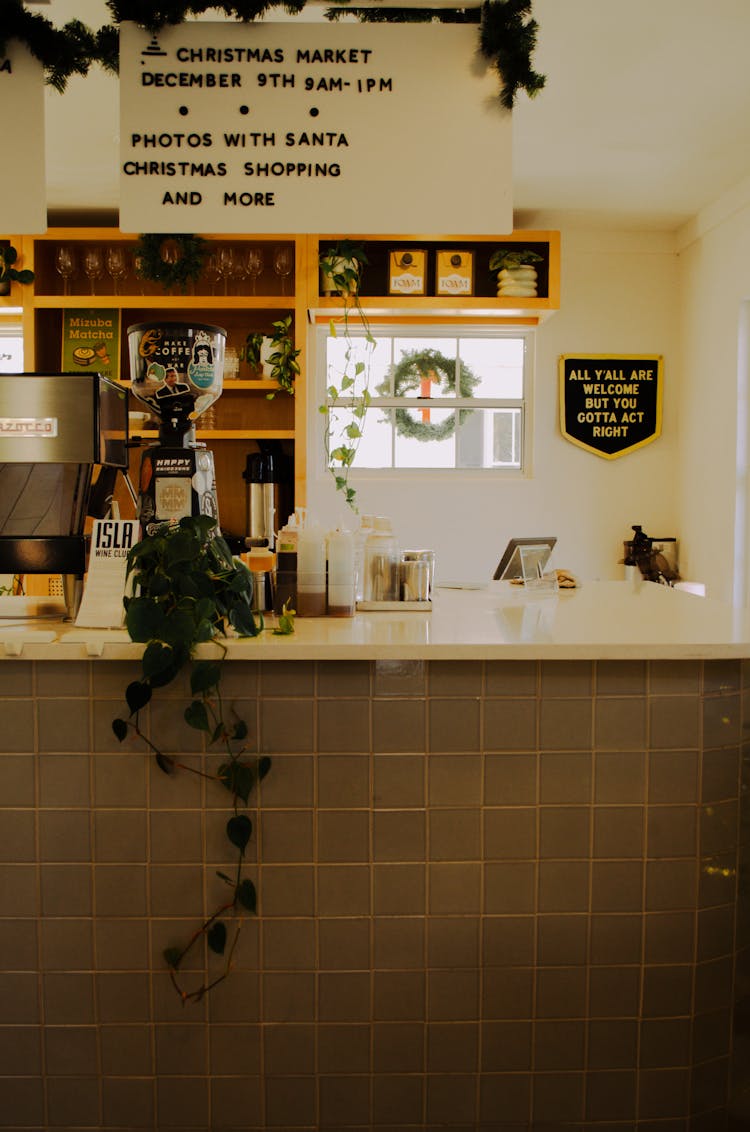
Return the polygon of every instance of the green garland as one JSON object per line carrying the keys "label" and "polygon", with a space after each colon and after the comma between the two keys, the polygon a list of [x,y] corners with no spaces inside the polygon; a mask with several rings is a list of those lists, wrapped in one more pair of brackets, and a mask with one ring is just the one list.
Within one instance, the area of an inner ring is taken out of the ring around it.
{"label": "green garland", "polygon": [[[31,54],[42,63],[46,82],[62,93],[72,74],[86,75],[92,64],[97,63],[116,75],[119,67],[119,24],[124,21],[136,22],[152,33],[213,9],[241,22],[250,22],[261,18],[276,7],[296,15],[304,9],[307,0],[239,0],[220,2],[180,0],[106,0],[112,21],[95,32],[76,19],[58,29],[42,14],[29,12],[23,5],[23,0],[3,0],[0,15],[0,59],[5,54],[9,41],[16,40],[26,45]],[[480,8],[433,9],[415,6],[381,9],[349,7],[344,0],[325,11],[328,20],[336,20],[345,14],[354,14],[360,22],[408,22],[479,23],[480,51],[501,78],[500,102],[507,109],[512,109],[518,89],[524,89],[531,98],[544,86],[545,78],[532,69],[531,56],[536,44],[538,25],[530,16],[532,0],[484,0]]]}
{"label": "green garland", "polygon": [[[185,295],[188,282],[195,282],[201,274],[206,253],[206,242],[200,235],[160,234],[141,234],[133,254],[139,261],[138,277],[160,284],[168,291],[178,286]],[[176,257],[173,262],[168,262],[164,257],[164,246],[167,241],[173,241],[176,246]]]}
{"label": "green garland", "polygon": [[[471,398],[479,380],[463,362],[450,358],[433,349],[406,351],[397,365],[391,368],[389,378],[378,387],[378,392],[384,395],[390,394],[390,377],[393,382],[393,396],[402,397],[413,395],[420,387],[421,381],[435,373],[440,375],[440,390],[445,393],[455,392],[458,371],[458,395],[463,398]],[[451,412],[439,425],[415,419],[408,408],[396,408],[395,413],[395,428],[400,435],[423,441],[442,441],[455,432],[457,414],[460,423],[474,410],[466,409]],[[450,409],[450,401],[444,406]]]}

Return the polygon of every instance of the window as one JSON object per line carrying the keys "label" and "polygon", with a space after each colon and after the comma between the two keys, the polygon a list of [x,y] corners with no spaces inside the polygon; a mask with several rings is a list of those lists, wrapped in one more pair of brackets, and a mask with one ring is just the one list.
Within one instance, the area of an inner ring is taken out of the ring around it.
{"label": "window", "polygon": [[[361,335],[352,334],[353,344],[322,330],[319,341],[320,368],[326,375],[326,398],[331,428],[330,451],[348,443],[345,430],[353,421],[347,410],[367,387],[372,401],[365,414],[353,468],[358,469],[490,469],[518,473],[528,466],[529,413],[533,339],[530,332],[485,327],[430,327],[427,334],[423,328],[371,328],[374,346]],[[355,380],[353,386],[341,385],[344,374]]]}

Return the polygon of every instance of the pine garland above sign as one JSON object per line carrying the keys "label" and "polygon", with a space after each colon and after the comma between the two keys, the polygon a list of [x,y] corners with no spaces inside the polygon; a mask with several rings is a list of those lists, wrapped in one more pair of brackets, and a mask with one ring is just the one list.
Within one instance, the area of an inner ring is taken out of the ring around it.
{"label": "pine garland above sign", "polygon": [[[29,12],[20,0],[3,0],[0,16],[0,59],[4,55],[10,40],[18,40],[42,63],[46,82],[62,93],[72,74],[86,75],[95,62],[116,75],[119,65],[119,24],[124,21],[135,22],[153,33],[166,26],[174,26],[212,9],[222,11],[226,17],[248,23],[263,17],[277,6],[292,14],[302,12],[308,0],[236,0],[232,3],[177,0],[106,0],[113,21],[94,32],[77,19],[58,28],[42,14]],[[479,23],[479,50],[500,77],[501,87],[499,98],[503,108],[512,109],[518,91],[523,88],[531,98],[545,85],[545,77],[532,69],[531,56],[536,44],[538,25],[530,16],[532,0],[485,0],[479,8],[437,9],[411,6],[378,9],[336,4],[325,10],[328,20],[337,20],[344,15],[354,15],[361,22],[410,22]]]}

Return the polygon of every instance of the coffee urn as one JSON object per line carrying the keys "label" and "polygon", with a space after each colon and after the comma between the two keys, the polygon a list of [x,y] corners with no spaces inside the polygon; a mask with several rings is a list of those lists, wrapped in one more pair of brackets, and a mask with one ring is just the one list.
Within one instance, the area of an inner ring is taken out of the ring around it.
{"label": "coffee urn", "polygon": [[274,551],[277,532],[284,524],[290,513],[291,507],[289,474],[287,470],[288,462],[283,453],[273,450],[271,443],[259,441],[260,451],[248,454],[243,477],[245,484],[245,546],[250,547],[266,546]]}

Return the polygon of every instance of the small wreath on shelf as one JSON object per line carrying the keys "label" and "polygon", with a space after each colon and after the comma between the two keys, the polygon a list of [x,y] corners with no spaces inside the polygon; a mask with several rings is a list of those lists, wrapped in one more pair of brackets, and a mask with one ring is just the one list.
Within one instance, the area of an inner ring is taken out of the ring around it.
{"label": "small wreath on shelf", "polygon": [[197,281],[202,272],[206,253],[206,241],[200,236],[188,234],[162,234],[150,233],[141,235],[133,253],[137,264],[136,273],[139,277],[162,285],[167,292],[178,286],[182,293],[186,293],[188,283]]}
{"label": "small wreath on shelf", "polygon": [[[393,395],[403,397],[414,395],[420,396],[425,383],[438,384],[443,393],[455,393],[458,380],[458,396],[469,399],[480,380],[460,359],[450,358],[433,349],[406,351],[398,364],[392,367]],[[403,436],[414,438],[420,441],[441,441],[452,435],[455,430],[457,415],[460,424],[473,410],[468,408],[452,412],[439,424],[430,422],[425,416],[430,410],[415,410],[423,419],[416,419],[409,408],[397,408],[394,415],[396,431]],[[390,394],[390,382],[386,381],[378,387],[378,392],[385,395]],[[450,408],[450,402],[446,402],[446,408]]]}

